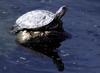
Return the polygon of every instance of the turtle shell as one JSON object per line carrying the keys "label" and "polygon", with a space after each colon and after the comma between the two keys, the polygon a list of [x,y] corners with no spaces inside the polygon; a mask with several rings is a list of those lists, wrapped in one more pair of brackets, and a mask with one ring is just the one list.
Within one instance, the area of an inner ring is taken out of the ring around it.
{"label": "turtle shell", "polygon": [[49,11],[45,10],[33,10],[35,11],[31,11],[26,13],[21,16],[16,20],[16,25],[15,23],[14,28],[16,31],[24,29],[33,29],[45,26],[46,25],[47,25],[54,20],[55,14]]}

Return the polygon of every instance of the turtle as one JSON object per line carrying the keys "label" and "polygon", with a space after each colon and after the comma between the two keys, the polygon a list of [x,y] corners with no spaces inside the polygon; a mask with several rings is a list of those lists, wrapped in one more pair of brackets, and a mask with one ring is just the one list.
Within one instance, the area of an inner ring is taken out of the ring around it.
{"label": "turtle", "polygon": [[65,40],[66,36],[66,32],[64,30],[62,26],[63,23],[61,19],[63,17],[67,10],[67,7],[64,5],[60,7],[56,13],[50,12],[52,11],[44,10],[36,10],[30,11],[24,14],[17,19],[15,24],[12,27],[12,32],[14,32],[16,36],[16,42],[21,45],[25,47],[29,48],[44,54],[51,58],[52,58],[52,59],[54,63],[55,64],[56,64],[59,71],[63,71],[64,69],[64,65],[58,54],[54,49],[59,47],[60,45],[59,43]]}
{"label": "turtle", "polygon": [[[39,9],[31,11],[30,11],[24,14],[17,19],[16,22],[12,27],[12,31],[17,35],[16,37],[16,41],[21,44],[25,44],[30,41],[32,42],[33,38],[35,38],[35,41],[37,37],[39,37],[43,39],[43,37],[46,38],[46,36],[52,35],[58,33],[59,35],[59,31],[60,31],[62,30],[63,32],[62,26],[62,22],[61,19],[66,12],[67,8],[64,4],[63,6],[60,7],[56,13],[50,12],[52,11],[44,10],[37,10]],[[42,40],[44,41],[48,41],[48,39],[46,40]],[[38,44],[38,41],[37,42]]]}

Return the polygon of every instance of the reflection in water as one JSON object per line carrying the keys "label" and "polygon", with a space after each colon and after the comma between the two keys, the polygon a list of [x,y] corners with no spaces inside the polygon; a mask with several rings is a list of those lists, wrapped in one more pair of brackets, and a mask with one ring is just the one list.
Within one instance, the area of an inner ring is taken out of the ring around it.
{"label": "reflection in water", "polygon": [[52,59],[53,62],[56,66],[59,71],[63,71],[64,69],[64,63],[63,63],[61,58],[60,57],[58,53],[57,48],[60,47],[61,44],[59,44],[67,38],[70,38],[68,33],[67,33],[64,31],[59,32],[61,31],[57,32],[55,32],[56,34],[55,36],[54,33],[50,34],[49,35],[45,37],[45,36],[41,38],[42,37],[38,37],[34,39],[31,39],[33,40],[27,43],[23,44],[21,44],[21,45],[34,51],[38,52],[47,56]]}
{"label": "reflection in water", "polygon": [[[38,31],[39,29],[37,31],[27,30],[20,31],[16,33],[16,42],[21,45],[25,47],[26,48],[28,48],[35,51],[45,55],[49,57],[53,60],[53,62],[56,66],[59,71],[63,71],[64,69],[64,62],[63,64],[62,60],[59,55],[57,49],[61,44],[61,42],[65,40],[67,38],[71,38],[70,34],[69,34],[66,32],[64,30],[62,26],[62,22],[61,21],[59,22],[55,22],[57,23],[53,22],[53,26],[51,27],[56,27],[51,29],[53,30],[45,31]],[[28,40],[24,40],[24,43],[23,40],[21,39],[26,38],[28,37]],[[44,28],[42,27],[44,29],[49,26],[45,26]],[[31,35],[29,35],[30,32]],[[57,25],[54,25],[55,24]],[[30,37],[31,36],[31,39]]]}
{"label": "reflection in water", "polygon": [[60,46],[60,42],[52,42],[54,43],[49,44],[51,43],[47,44],[49,43],[45,44],[42,45],[42,44],[36,46],[32,46],[31,49],[32,49],[45,55],[49,57],[53,60],[53,62],[57,67],[59,71],[63,71],[64,69],[64,65],[62,61],[62,60],[58,54],[56,47],[57,48]]}

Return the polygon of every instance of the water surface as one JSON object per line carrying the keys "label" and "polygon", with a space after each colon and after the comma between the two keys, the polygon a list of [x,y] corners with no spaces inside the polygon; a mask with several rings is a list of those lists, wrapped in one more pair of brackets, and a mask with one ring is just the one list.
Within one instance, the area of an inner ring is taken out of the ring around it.
{"label": "water surface", "polygon": [[65,30],[70,33],[72,34],[72,39],[69,39],[63,42],[61,46],[57,49],[59,49],[59,54],[60,54],[65,65],[65,70],[61,73],[99,73],[100,71],[100,28],[100,1],[98,0],[15,0],[0,0],[0,39],[1,37],[0,46],[0,73],[59,73],[56,68],[55,66],[49,58],[43,55],[35,53],[36,52],[31,52],[27,50],[22,47],[17,45],[14,40],[14,35],[10,34],[9,30],[12,25],[14,24],[16,19],[22,14],[35,9],[45,9],[53,11],[51,12],[56,12],[59,7],[63,5],[67,5],[69,9],[65,16],[63,18],[64,25],[63,25]]}

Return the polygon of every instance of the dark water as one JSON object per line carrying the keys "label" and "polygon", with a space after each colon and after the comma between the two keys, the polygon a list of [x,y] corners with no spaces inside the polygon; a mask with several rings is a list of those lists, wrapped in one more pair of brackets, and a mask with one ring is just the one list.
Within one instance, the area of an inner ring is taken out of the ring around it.
{"label": "dark water", "polygon": [[68,5],[69,10],[63,18],[64,25],[63,25],[65,30],[70,33],[72,34],[72,39],[69,39],[63,42],[61,46],[57,49],[59,49],[59,53],[65,65],[65,70],[61,73],[100,73],[100,0],[0,0],[0,43],[0,73],[59,73],[55,66],[49,58],[43,55],[39,54],[37,56],[37,53],[28,51],[25,49],[17,45],[14,40],[14,35],[10,34],[9,31],[10,26],[12,26],[17,18],[24,13],[31,10],[38,9],[46,9],[50,10],[54,12],[61,6],[64,5]]}

